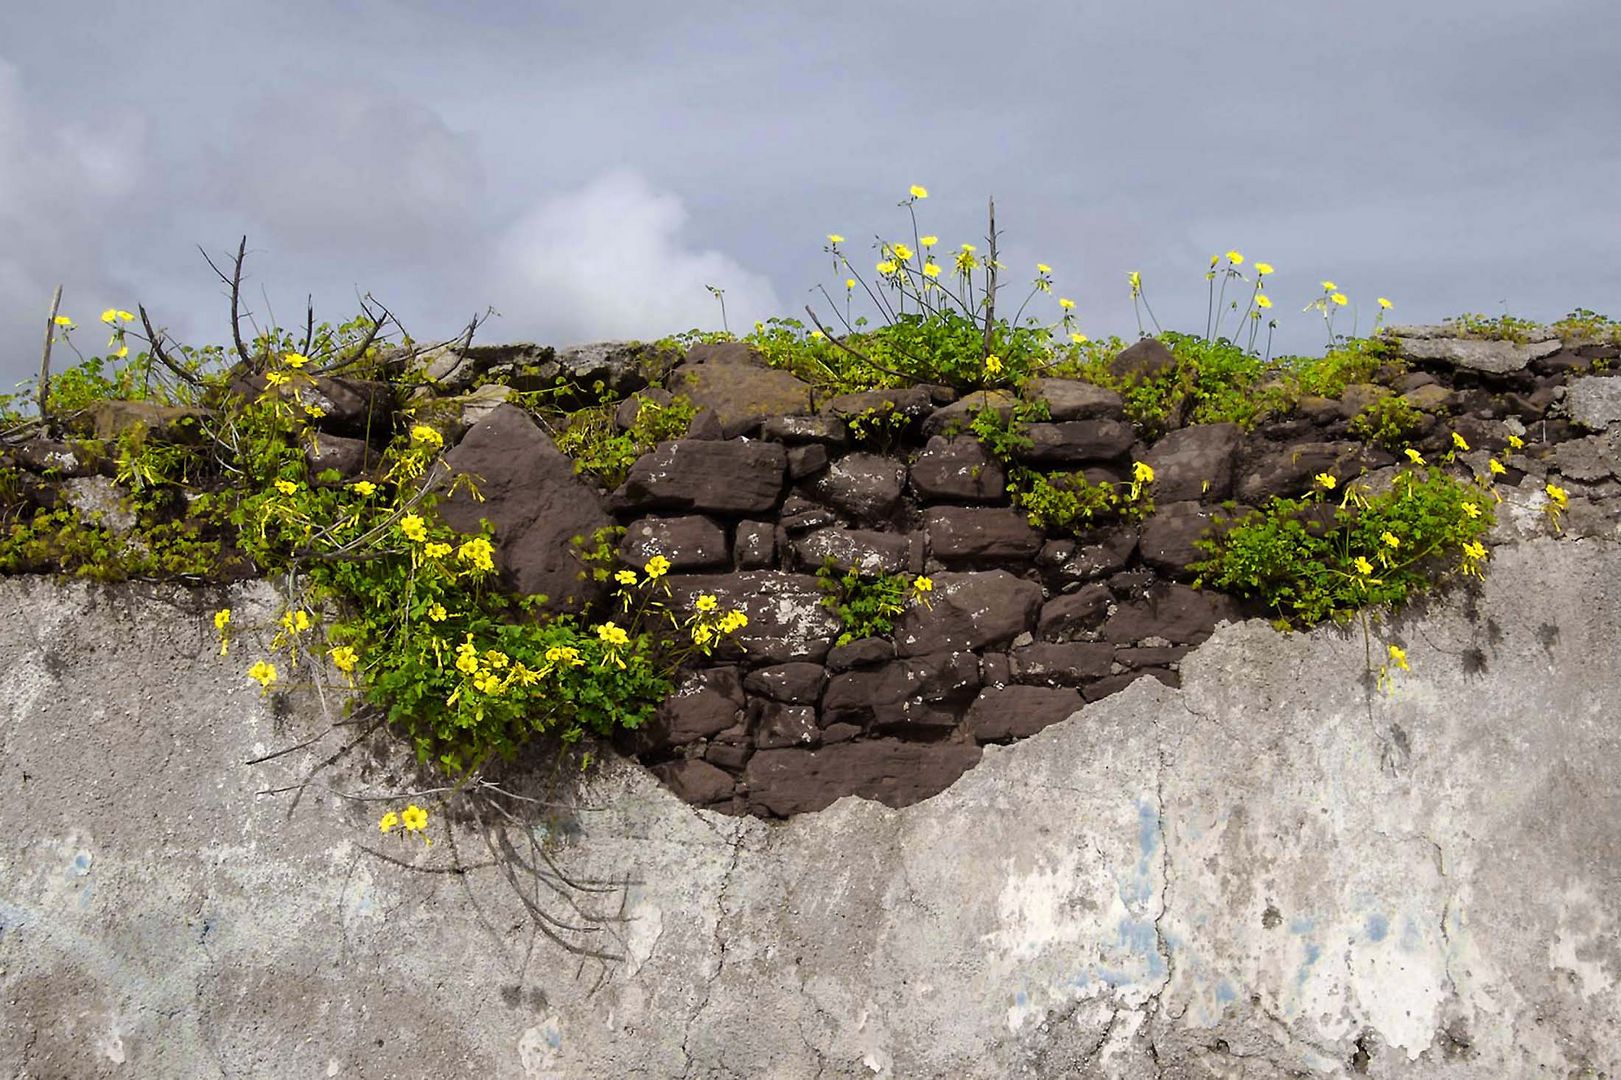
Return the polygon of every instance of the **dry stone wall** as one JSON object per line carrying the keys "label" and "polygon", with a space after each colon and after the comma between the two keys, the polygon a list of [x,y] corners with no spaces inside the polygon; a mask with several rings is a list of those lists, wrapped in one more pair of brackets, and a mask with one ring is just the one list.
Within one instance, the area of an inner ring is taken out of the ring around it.
{"label": "dry stone wall", "polygon": [[[1621,411],[1620,383],[1602,372],[1618,357],[1613,344],[1460,340],[1431,327],[1394,330],[1400,363],[1330,399],[1305,397],[1293,411],[1245,431],[1233,423],[1177,425],[1148,440],[1127,420],[1121,395],[1081,380],[1032,379],[1023,395],[1046,404],[1051,419],[1030,425],[1018,464],[1126,484],[1136,460],[1154,468],[1153,511],[1142,520],[1063,535],[1038,529],[1008,503],[1004,468],[965,428],[979,409],[1010,410],[1011,394],[920,386],[818,399],[811,387],[737,343],[696,346],[669,370],[648,368],[645,354],[591,372],[616,387],[686,395],[701,409],[685,438],[661,444],[637,461],[617,491],[593,490],[574,476],[533,423],[511,404],[482,415],[451,455],[452,464],[482,478],[490,499],[476,510],[496,523],[504,572],[522,588],[558,578],[568,537],[610,520],[626,528],[618,555],[633,568],[663,555],[678,603],[708,592],[749,615],[748,627],[708,665],[690,672],[650,728],[628,735],[623,745],[685,800],[714,809],[777,818],[820,809],[851,793],[900,808],[941,791],[980,760],[984,746],[1023,739],[1144,677],[1178,687],[1180,661],[1222,622],[1255,612],[1190,584],[1199,541],[1225,516],[1308,491],[1319,473],[1376,484],[1393,473],[1396,454],[1352,436],[1351,421],[1372,401],[1397,394],[1422,414],[1412,447],[1437,456],[1451,450],[1454,431],[1473,449],[1459,458],[1484,475],[1489,456],[1524,438],[1500,483],[1538,488],[1550,477],[1609,508],[1617,494],[1612,425]],[[929,576],[930,604],[911,604],[890,636],[834,644],[840,629],[814,573],[820,566]],[[1173,362],[1167,347],[1149,338],[1114,359],[1116,374],[1150,374]],[[857,418],[894,415],[882,448],[861,443]],[[522,355],[505,346],[499,357],[471,349],[472,371]],[[634,405],[619,412],[622,428],[635,422]],[[453,522],[476,512],[455,504]]]}

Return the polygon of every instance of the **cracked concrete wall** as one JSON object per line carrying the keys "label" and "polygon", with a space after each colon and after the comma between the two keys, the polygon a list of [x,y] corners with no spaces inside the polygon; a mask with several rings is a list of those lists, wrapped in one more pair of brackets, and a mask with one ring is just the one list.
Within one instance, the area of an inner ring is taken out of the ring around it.
{"label": "cracked concrete wall", "polygon": [[[854,800],[778,825],[686,808],[632,764],[611,761],[582,786],[588,808],[557,842],[559,865],[576,876],[632,878],[628,886],[582,902],[612,914],[614,962],[582,961],[532,937],[516,899],[492,867],[460,875],[415,872],[374,858],[376,804],[333,796],[388,792],[411,782],[399,755],[372,754],[327,771],[289,815],[289,796],[254,793],[297,782],[336,740],[250,767],[244,761],[316,735],[324,725],[312,694],[288,695],[279,711],[242,678],[247,642],[220,659],[207,618],[217,599],[164,589],[96,589],[21,578],[0,582],[3,736],[0,758],[0,1060],[15,1077],[963,1077],[1605,1076],[1621,1068],[1621,687],[1621,544],[1542,539],[1499,546],[1487,580],[1381,632],[1406,646],[1413,668],[1383,695],[1368,687],[1361,631],[1280,636],[1260,622],[1226,627],[1185,661],[1180,692],[1149,679],[985,760],[943,795],[900,811]],[[424,868],[449,865],[448,835],[387,850]],[[256,584],[230,597],[244,623],[273,612],[270,589]]]}

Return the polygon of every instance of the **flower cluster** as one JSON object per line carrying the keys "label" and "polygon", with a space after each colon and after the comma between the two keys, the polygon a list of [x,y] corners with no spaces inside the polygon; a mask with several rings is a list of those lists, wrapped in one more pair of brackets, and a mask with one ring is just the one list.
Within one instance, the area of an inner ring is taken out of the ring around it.
{"label": "flower cluster", "polygon": [[421,837],[429,846],[433,842],[425,835],[429,822],[428,810],[412,802],[400,811],[389,810],[383,814],[378,823],[379,830],[385,835],[393,834],[397,830],[402,830],[404,834]]}

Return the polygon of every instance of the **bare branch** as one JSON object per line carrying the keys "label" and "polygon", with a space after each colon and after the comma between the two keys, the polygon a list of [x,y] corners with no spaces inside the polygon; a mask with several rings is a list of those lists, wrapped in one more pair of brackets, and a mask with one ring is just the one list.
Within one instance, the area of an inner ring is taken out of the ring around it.
{"label": "bare branch", "polygon": [[366,336],[348,356],[316,370],[313,374],[322,375],[351,366],[363,359],[385,323],[394,317],[385,306],[378,304],[381,315],[374,315],[363,299],[362,304],[367,314],[372,320],[372,324]]}
{"label": "bare branch", "polygon": [[[805,310],[819,331],[835,346],[873,369],[903,380],[909,380],[911,377],[884,367],[878,364],[834,337],[822,323],[811,308],[807,304]],[[916,358],[907,356],[916,362]]]}
{"label": "bare branch", "polygon": [[201,385],[201,381],[196,376],[179,365],[167,354],[163,346],[162,336],[155,330],[144,306],[138,304],[137,309],[153,354],[162,364],[178,377],[193,385]]}
{"label": "bare branch", "polygon": [[199,250],[210,267],[215,273],[230,289],[232,334],[234,346],[241,360],[251,371],[257,370],[242,341],[240,330],[240,292],[242,268],[245,258],[245,249],[246,239],[245,234],[241,239],[231,275],[227,276],[214,262],[205,249],[199,245]]}
{"label": "bare branch", "polygon": [[59,283],[54,291],[47,322],[41,365],[37,388],[39,417],[41,422],[48,426],[49,420],[47,408],[50,371],[50,358],[57,327],[56,322],[59,312],[63,288]]}
{"label": "bare branch", "polygon": [[988,277],[986,294],[987,298],[983,350],[984,357],[990,357],[992,349],[997,285],[997,235],[994,212],[994,196],[989,201],[989,224],[987,273]]}

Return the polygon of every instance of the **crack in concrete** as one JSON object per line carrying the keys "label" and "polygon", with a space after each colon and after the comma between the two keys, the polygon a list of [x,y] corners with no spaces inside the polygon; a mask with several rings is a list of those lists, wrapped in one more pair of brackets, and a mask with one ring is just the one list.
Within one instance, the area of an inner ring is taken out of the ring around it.
{"label": "crack in concrete", "polygon": [[683,1035],[682,1050],[684,1061],[682,1077],[691,1076],[695,1058],[691,1049],[691,1037],[700,1017],[710,1003],[715,983],[720,979],[726,965],[727,947],[724,931],[724,922],[726,918],[726,899],[740,860],[745,839],[745,824],[739,820],[734,826],[731,839],[731,857],[722,878],[716,901],[716,917],[713,934],[716,959],[714,971],[705,979],[702,998],[687,1021]]}

